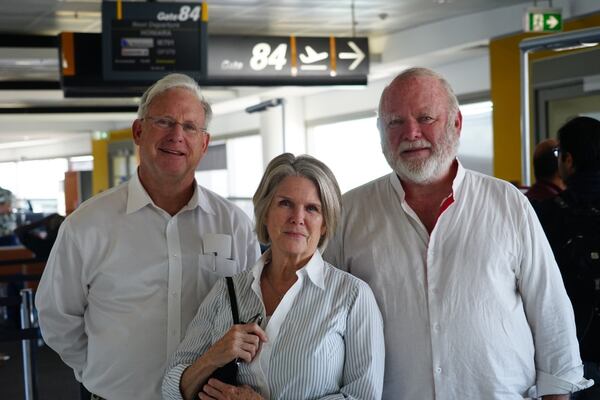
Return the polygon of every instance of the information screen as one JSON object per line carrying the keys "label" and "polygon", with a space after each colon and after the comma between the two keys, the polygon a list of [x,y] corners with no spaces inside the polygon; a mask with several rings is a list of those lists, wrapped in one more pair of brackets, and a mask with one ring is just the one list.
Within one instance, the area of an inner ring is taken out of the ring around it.
{"label": "information screen", "polygon": [[153,81],[171,72],[182,72],[198,80],[202,79],[206,73],[206,23],[202,17],[202,3],[139,3],[123,2],[121,15],[117,12],[117,3],[104,1],[102,7],[103,32],[102,37],[103,61],[103,78],[107,80]]}

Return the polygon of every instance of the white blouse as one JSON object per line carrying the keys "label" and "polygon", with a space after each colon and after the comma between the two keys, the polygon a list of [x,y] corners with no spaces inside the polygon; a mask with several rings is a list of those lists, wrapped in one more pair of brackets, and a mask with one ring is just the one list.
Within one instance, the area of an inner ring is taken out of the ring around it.
{"label": "white blouse", "polygon": [[[288,291],[264,328],[268,339],[252,362],[240,364],[238,380],[241,384],[249,384],[266,399],[342,399],[346,398],[379,399],[382,392],[384,360],[384,347],[382,318],[371,290],[364,282],[324,262],[318,250],[304,268],[298,270],[298,280]],[[225,280],[221,279],[201,305],[182,342],[172,358],[163,382],[163,398],[168,399],[182,399],[179,387],[182,372],[228,331],[232,324],[231,310]],[[252,269],[234,276],[234,281],[240,317],[243,322],[259,312],[264,316],[265,310],[260,288],[260,279],[265,259],[270,256],[266,253]]]}

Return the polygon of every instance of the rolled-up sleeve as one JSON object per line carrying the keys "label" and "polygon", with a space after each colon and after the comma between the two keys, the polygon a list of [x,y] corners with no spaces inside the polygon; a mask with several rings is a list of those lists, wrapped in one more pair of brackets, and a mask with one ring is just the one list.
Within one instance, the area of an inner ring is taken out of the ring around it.
{"label": "rolled-up sleeve", "polygon": [[533,335],[535,347],[536,385],[529,390],[529,395],[537,397],[552,394],[567,394],[584,389],[592,385],[594,381],[583,379],[583,367],[580,356],[572,305],[566,293],[560,272],[547,239],[534,211],[529,204],[525,204],[521,226],[522,251],[521,260],[517,274],[519,291],[523,300],[526,315]]}
{"label": "rolled-up sleeve", "polygon": [[84,266],[80,250],[74,238],[68,218],[61,226],[58,236],[43,273],[36,295],[35,303],[38,311],[40,328],[45,342],[60,355],[64,362],[73,369],[78,380],[81,380],[81,374],[86,365],[87,345],[88,341],[84,325],[84,315],[87,305],[87,289],[83,277]]}

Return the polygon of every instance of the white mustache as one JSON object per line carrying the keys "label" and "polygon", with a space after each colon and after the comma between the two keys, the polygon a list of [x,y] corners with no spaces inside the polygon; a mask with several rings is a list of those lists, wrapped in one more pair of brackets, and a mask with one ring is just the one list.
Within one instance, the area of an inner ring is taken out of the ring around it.
{"label": "white mustache", "polygon": [[404,152],[402,151],[424,148],[431,148],[432,144],[426,140],[424,139],[418,139],[420,140],[412,141],[404,141],[399,144],[397,148],[398,153],[399,152]]}

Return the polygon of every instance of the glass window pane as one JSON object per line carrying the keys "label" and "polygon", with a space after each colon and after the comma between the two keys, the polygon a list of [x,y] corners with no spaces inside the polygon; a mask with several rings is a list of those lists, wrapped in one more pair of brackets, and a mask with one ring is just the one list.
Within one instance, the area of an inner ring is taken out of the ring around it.
{"label": "glass window pane", "polygon": [[310,128],[307,134],[307,144],[308,152],[328,165],[335,175],[342,193],[368,182],[391,171],[381,151],[380,138],[376,125],[376,117],[321,125]]}
{"label": "glass window pane", "polygon": [[250,218],[253,218],[253,208],[251,199],[254,194],[262,176],[263,169],[262,164],[262,138],[258,135],[228,139],[225,141],[226,149],[227,169],[196,171],[196,179],[199,184],[216,193],[224,197],[228,198],[241,208]]}
{"label": "glass window pane", "polygon": [[257,188],[263,173],[262,152],[262,140],[260,135],[254,135],[227,140],[227,157],[229,176],[229,192],[231,197],[242,197],[251,198],[254,194]]}
{"label": "glass window pane", "polygon": [[58,158],[56,159],[22,161],[11,163],[0,163],[0,175],[2,178],[0,185],[11,190],[17,199],[18,204],[15,207],[25,207],[26,201],[30,202],[34,212],[39,212],[50,213],[57,212],[64,215],[65,211],[64,196],[64,175],[68,168],[68,161],[64,158]]}
{"label": "glass window pane", "polygon": [[493,139],[492,116],[492,103],[488,101],[468,104],[460,106],[463,117],[463,123],[458,156],[464,167],[489,175],[493,175]]}

